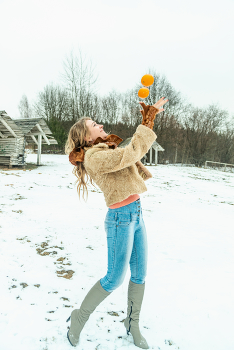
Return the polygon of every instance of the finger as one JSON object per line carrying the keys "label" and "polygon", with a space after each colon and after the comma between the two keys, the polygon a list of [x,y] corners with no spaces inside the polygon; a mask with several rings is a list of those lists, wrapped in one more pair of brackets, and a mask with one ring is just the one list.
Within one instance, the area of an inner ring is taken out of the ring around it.
{"label": "finger", "polygon": [[163,101],[164,97],[158,101],[154,106],[157,108],[162,106],[170,100],[166,99],[168,100],[164,100]]}
{"label": "finger", "polygon": [[162,108],[158,110],[160,111],[157,113],[158,114],[164,111],[164,109]]}
{"label": "finger", "polygon": [[155,106],[154,107],[158,109],[160,109],[160,106],[161,108],[163,104],[161,103],[157,103],[153,105]]}
{"label": "finger", "polygon": [[163,105],[169,101],[168,99],[166,100],[164,100],[161,105]]}
{"label": "finger", "polygon": [[161,105],[165,100],[164,101],[165,97],[163,97],[159,99],[155,104],[156,105]]}
{"label": "finger", "polygon": [[168,101],[168,99],[165,100],[165,97],[162,97],[158,102],[162,103],[163,102]]}
{"label": "finger", "polygon": [[165,97],[162,97],[158,102],[162,103],[163,101],[164,103],[169,100],[167,98],[165,101]]}

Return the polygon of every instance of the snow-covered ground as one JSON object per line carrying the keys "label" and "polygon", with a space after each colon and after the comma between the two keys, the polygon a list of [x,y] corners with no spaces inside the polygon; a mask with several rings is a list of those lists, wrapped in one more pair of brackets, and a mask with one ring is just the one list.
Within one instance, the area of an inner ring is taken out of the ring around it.
{"label": "snow-covered ground", "polygon": [[[0,170],[0,257],[1,261],[0,336],[0,350],[64,350],[73,349],[66,339],[67,325],[66,321],[72,309],[78,307],[86,294],[96,281],[105,275],[107,262],[106,241],[103,222],[107,208],[102,195],[99,191],[90,189],[88,202],[79,201],[74,184],[75,177],[66,155],[42,155],[43,166],[33,170]],[[144,218],[148,233],[149,259],[145,296],[142,309],[140,323],[142,332],[152,349],[171,350],[234,350],[233,332],[234,320],[234,219],[234,174],[192,167],[164,166],[150,167],[154,179],[147,181],[148,191],[141,196]],[[122,321],[126,314],[127,289],[129,277],[129,271],[123,285],[106,299],[93,314],[82,332],[78,349],[89,350],[136,349],[131,336],[127,336]],[[36,162],[36,155],[32,154],[27,157],[29,162]]]}

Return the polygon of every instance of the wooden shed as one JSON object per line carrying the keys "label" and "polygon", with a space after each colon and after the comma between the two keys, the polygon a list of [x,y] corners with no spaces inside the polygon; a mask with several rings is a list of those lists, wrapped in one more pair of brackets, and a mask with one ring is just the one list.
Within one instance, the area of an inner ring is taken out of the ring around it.
{"label": "wooden shed", "polygon": [[14,121],[19,128],[23,131],[25,137],[26,143],[27,144],[31,144],[35,143],[37,146],[37,165],[41,165],[41,152],[42,144],[46,144],[50,145],[53,144],[57,144],[57,142],[52,135],[52,133],[47,124],[43,118],[30,118],[26,119],[15,119]]}
{"label": "wooden shed", "polygon": [[[158,152],[160,151],[164,151],[163,147],[159,145],[155,140],[147,154],[144,156],[142,160],[141,160],[143,164],[156,165],[158,164]],[[129,144],[132,138],[128,138],[124,141],[121,143],[119,147],[123,148]],[[154,163],[153,160],[153,151],[154,153]],[[147,157],[149,160],[149,162],[147,162]]]}
{"label": "wooden shed", "polygon": [[25,138],[23,132],[16,124],[7,114],[5,111],[0,111],[0,164],[9,166],[10,167],[13,165],[24,165],[25,163],[24,155],[25,151]]}
{"label": "wooden shed", "polygon": [[38,146],[37,163],[39,166],[41,163],[41,148],[43,143],[48,145],[53,144],[57,144],[57,142],[52,135],[52,133],[45,121],[41,118],[23,119],[17,119],[13,120],[9,117],[5,111],[0,111],[0,164],[7,165],[10,167],[15,166],[24,166],[26,162],[25,146],[31,143],[34,143]]}

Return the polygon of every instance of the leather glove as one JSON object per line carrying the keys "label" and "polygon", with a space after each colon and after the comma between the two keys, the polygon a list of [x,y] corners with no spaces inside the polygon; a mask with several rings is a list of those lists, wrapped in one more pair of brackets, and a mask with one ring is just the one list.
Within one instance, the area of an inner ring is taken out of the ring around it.
{"label": "leather glove", "polygon": [[146,106],[144,102],[140,102],[141,106],[142,106],[143,110],[140,111],[143,117],[142,121],[142,125],[144,125],[150,128],[151,129],[153,129],[154,124],[154,120],[157,113],[159,113],[159,109],[158,109],[153,106],[148,105]]}

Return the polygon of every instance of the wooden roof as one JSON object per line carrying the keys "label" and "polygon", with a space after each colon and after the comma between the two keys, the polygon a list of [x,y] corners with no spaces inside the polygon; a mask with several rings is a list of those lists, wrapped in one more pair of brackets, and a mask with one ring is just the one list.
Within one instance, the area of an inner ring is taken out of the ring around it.
{"label": "wooden roof", "polygon": [[45,121],[41,118],[29,118],[25,119],[14,119],[14,121],[23,131],[26,136],[29,133],[38,133],[38,128],[35,126],[38,124],[40,125],[45,134],[52,134],[52,133]]}
{"label": "wooden roof", "polygon": [[14,121],[18,126],[18,127],[22,129],[26,138],[27,143],[31,144],[34,143],[38,144],[37,143],[35,136],[41,133],[43,137],[42,142],[44,144],[57,144],[57,142],[53,136],[52,135],[51,137],[52,133],[47,124],[43,118],[26,118],[24,119],[15,119]]}
{"label": "wooden roof", "polygon": [[3,138],[13,138],[24,137],[24,133],[23,132],[16,124],[7,114],[5,111],[0,111],[0,141],[2,137]]}
{"label": "wooden roof", "polygon": [[[158,143],[155,140],[151,147],[155,150],[162,151],[164,151],[163,147]],[[122,148],[123,148],[128,145],[131,141],[132,137],[130,137],[128,138],[122,142],[121,143],[119,147]]]}
{"label": "wooden roof", "polygon": [[13,138],[25,137],[27,143],[37,143],[37,139],[34,137],[40,134],[43,136],[42,142],[44,144],[57,144],[57,142],[52,135],[52,133],[47,124],[43,118],[16,119],[12,120],[7,114],[6,111],[0,111],[0,143],[1,139],[5,139],[10,137]]}
{"label": "wooden roof", "polygon": [[164,151],[165,150],[160,144],[155,141],[154,142],[151,147],[155,149],[153,150]]}

